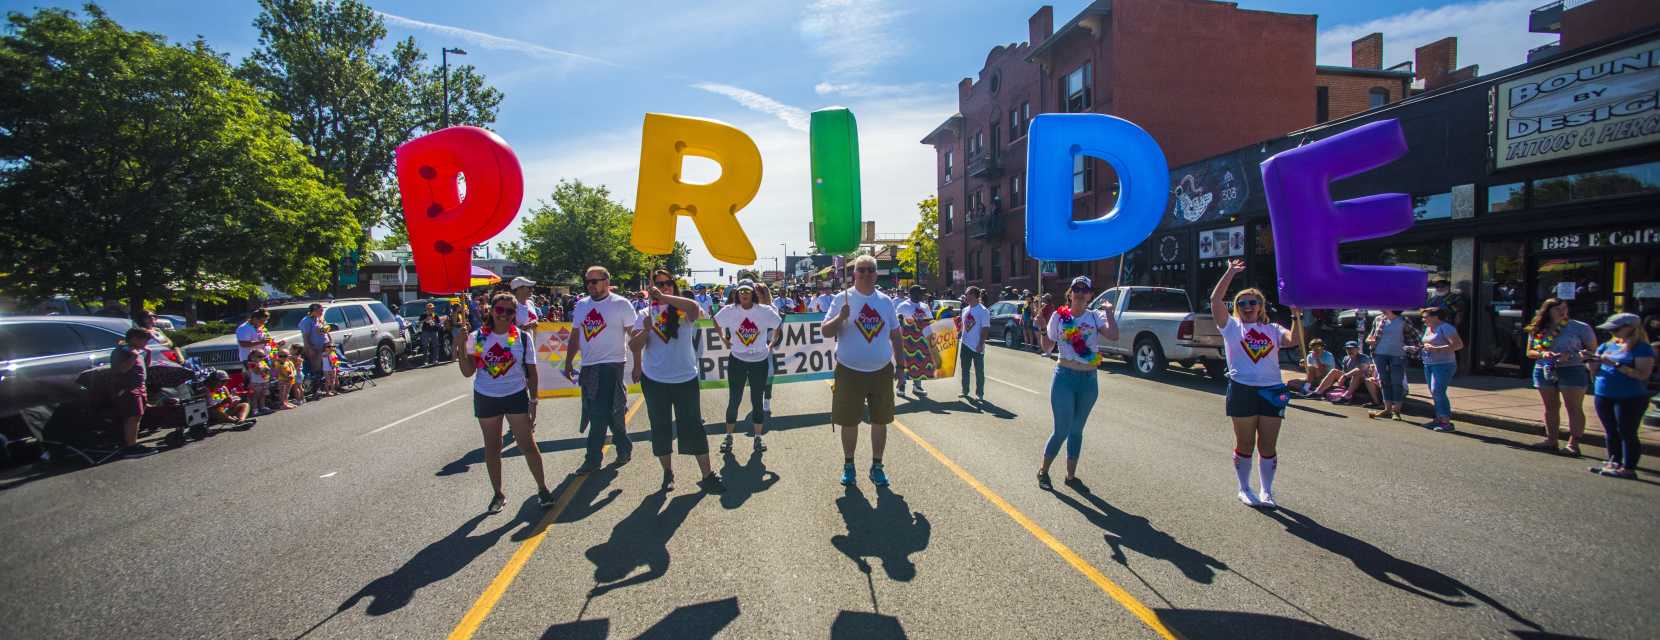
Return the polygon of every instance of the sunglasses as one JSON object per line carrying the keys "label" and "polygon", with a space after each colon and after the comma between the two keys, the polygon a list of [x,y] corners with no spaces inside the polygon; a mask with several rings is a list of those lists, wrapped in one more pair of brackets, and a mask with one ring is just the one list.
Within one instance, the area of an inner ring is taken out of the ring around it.
{"label": "sunglasses", "polygon": [[1088,293],[1092,291],[1090,287],[1082,285],[1075,285],[1070,287],[1070,290],[1074,292],[1084,293]]}
{"label": "sunglasses", "polygon": [[854,270],[857,273],[876,273],[876,270],[871,268],[858,268]]}
{"label": "sunglasses", "polygon": [[655,281],[654,285],[658,287],[671,287],[675,284],[671,281]]}
{"label": "sunglasses", "polygon": [[496,314],[510,314],[515,313],[516,309],[512,307],[494,307],[493,310]]}
{"label": "sunglasses", "polygon": [[1261,301],[1254,299],[1242,299],[1235,304],[1241,307],[1255,307],[1260,305]]}

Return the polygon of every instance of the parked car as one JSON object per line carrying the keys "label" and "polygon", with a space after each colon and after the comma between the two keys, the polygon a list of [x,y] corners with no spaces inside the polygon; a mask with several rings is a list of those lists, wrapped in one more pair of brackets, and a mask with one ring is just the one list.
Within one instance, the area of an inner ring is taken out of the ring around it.
{"label": "parked car", "polygon": [[1101,353],[1125,358],[1139,375],[1151,377],[1162,374],[1173,360],[1186,368],[1200,363],[1212,378],[1221,378],[1227,371],[1220,334],[1210,314],[1196,312],[1186,290],[1160,287],[1115,287],[1102,292],[1089,306],[1098,310],[1108,302],[1113,303],[1120,336],[1114,341],[1098,340],[1097,348]]}
{"label": "parked car", "polygon": [[1002,301],[993,304],[988,310],[989,322],[988,337],[1000,337],[1006,346],[1014,347],[1019,345],[1023,339],[1022,313],[1026,305],[1025,301]]}
{"label": "parked car", "polygon": [[960,314],[963,306],[961,300],[947,299],[932,301],[932,307],[936,318],[945,318],[954,317]]}
{"label": "parked car", "polygon": [[[355,298],[322,302],[324,309],[323,321],[334,327],[330,334],[335,345],[342,348],[342,358],[350,363],[369,363],[378,377],[390,374],[408,347],[407,337],[400,329],[399,319],[380,301],[367,298]],[[242,365],[238,357],[238,345],[234,333],[188,345],[183,350],[186,358],[198,358],[203,364],[234,372],[241,371]],[[299,345],[299,323],[307,314],[311,302],[295,302],[268,307],[270,318],[266,326],[273,339]]]}
{"label": "parked car", "polygon": [[[94,316],[54,315],[50,316],[13,316],[0,318],[0,442],[26,432],[16,418],[21,408],[35,404],[27,398],[32,389],[44,388],[54,382],[72,383],[78,374],[87,369],[109,364],[114,348],[133,324],[129,319]],[[178,363],[181,357],[166,337],[156,332],[159,337],[146,345],[153,362],[166,361]]]}

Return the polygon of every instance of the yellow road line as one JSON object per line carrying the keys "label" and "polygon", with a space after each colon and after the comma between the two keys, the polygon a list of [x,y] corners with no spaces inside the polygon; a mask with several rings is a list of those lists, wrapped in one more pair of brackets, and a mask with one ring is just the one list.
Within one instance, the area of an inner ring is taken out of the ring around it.
{"label": "yellow road line", "polygon": [[[522,542],[506,564],[478,598],[449,635],[448,640],[470,640],[521,570],[535,552],[545,538],[548,530],[586,480],[588,476],[581,476],[572,481],[561,494],[554,505],[537,524],[534,534]],[[643,404],[642,400],[635,403],[625,415],[625,425],[631,421]],[[606,450],[611,449],[611,445],[607,445]]]}
{"label": "yellow road line", "polygon": [[1001,510],[1135,616],[1161,637],[1170,640],[1176,639],[1175,634],[1165,627],[1155,613],[1043,528],[984,485],[940,451],[896,419],[894,425],[942,464]]}

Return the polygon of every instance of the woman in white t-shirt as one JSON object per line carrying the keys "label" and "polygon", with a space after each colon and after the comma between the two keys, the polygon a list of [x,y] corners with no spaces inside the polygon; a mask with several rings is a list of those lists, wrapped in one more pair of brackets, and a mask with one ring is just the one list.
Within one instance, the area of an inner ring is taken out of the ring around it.
{"label": "woman in white t-shirt", "polygon": [[699,485],[710,493],[722,493],[725,488],[720,478],[711,469],[700,407],[700,361],[697,350],[698,338],[695,323],[702,315],[696,300],[679,296],[677,284],[672,274],[663,269],[652,273],[653,286],[643,293],[649,305],[638,313],[629,341],[633,357],[632,380],[640,384],[650,423],[652,449],[663,469],[663,489],[672,488],[673,474],[670,455],[677,440],[681,454],[694,456],[702,474]]}
{"label": "woman in white t-shirt", "polygon": [[759,302],[754,283],[746,279],[737,285],[734,304],[722,308],[715,314],[714,324],[728,346],[727,370],[729,403],[726,414],[726,435],[720,448],[721,453],[731,453],[733,436],[745,385],[749,387],[752,407],[754,448],[758,452],[766,450],[763,440],[765,415],[764,397],[771,368],[772,347],[782,321],[776,309],[770,305]]}
{"label": "woman in white t-shirt", "polygon": [[1082,432],[1098,395],[1097,371],[1102,359],[1095,345],[1096,335],[1111,341],[1118,338],[1118,328],[1111,303],[1107,303],[1101,311],[1086,308],[1093,296],[1092,281],[1086,276],[1078,276],[1072,281],[1067,294],[1069,304],[1061,306],[1050,316],[1043,339],[1044,349],[1055,348],[1058,354],[1057,364],[1051,386],[1051,405],[1053,416],[1053,431],[1044,448],[1038,479],[1041,489],[1053,490],[1048,472],[1063,443],[1067,446],[1066,485],[1080,488],[1083,484],[1076,476],[1076,466],[1081,452]]}
{"label": "woman in white t-shirt", "polygon": [[[1277,437],[1290,395],[1282,379],[1279,361],[1281,347],[1295,347],[1301,343],[1300,326],[1293,332],[1269,321],[1264,294],[1258,289],[1246,288],[1234,296],[1231,316],[1224,300],[1232,280],[1246,268],[1242,260],[1232,260],[1211,294],[1210,307],[1224,342],[1229,382],[1225,406],[1236,436],[1233,463],[1238,481],[1238,498],[1248,506],[1274,508],[1273,484],[1277,467]],[[1253,493],[1250,482],[1252,456],[1260,450],[1261,494]],[[1297,307],[1291,307],[1293,316],[1301,312]]]}
{"label": "woman in white t-shirt", "polygon": [[505,504],[501,475],[502,425],[505,418],[537,484],[539,504],[544,508],[554,505],[554,497],[545,485],[543,464],[533,433],[537,402],[534,396],[538,381],[534,360],[535,348],[530,339],[531,333],[521,330],[514,319],[519,304],[512,294],[503,292],[491,297],[489,318],[478,331],[464,333],[456,338],[453,345],[462,375],[473,378],[475,416],[479,422],[484,441],[483,452],[489,477],[494,493],[486,512],[493,514],[500,512]]}

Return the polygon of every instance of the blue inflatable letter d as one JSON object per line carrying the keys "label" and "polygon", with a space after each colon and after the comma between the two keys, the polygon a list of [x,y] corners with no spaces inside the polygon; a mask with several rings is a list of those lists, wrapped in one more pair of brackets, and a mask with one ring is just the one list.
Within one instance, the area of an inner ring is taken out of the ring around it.
{"label": "blue inflatable letter d", "polygon": [[[1034,259],[1060,261],[1087,261],[1107,258],[1127,252],[1147,238],[1158,225],[1169,196],[1169,171],[1163,152],[1151,135],[1130,121],[1102,114],[1041,114],[1030,123],[1027,166],[1026,251]],[[1097,158],[1110,164],[1119,178],[1120,192],[1115,208],[1098,219],[1073,221],[1073,162],[1077,154]]]}

